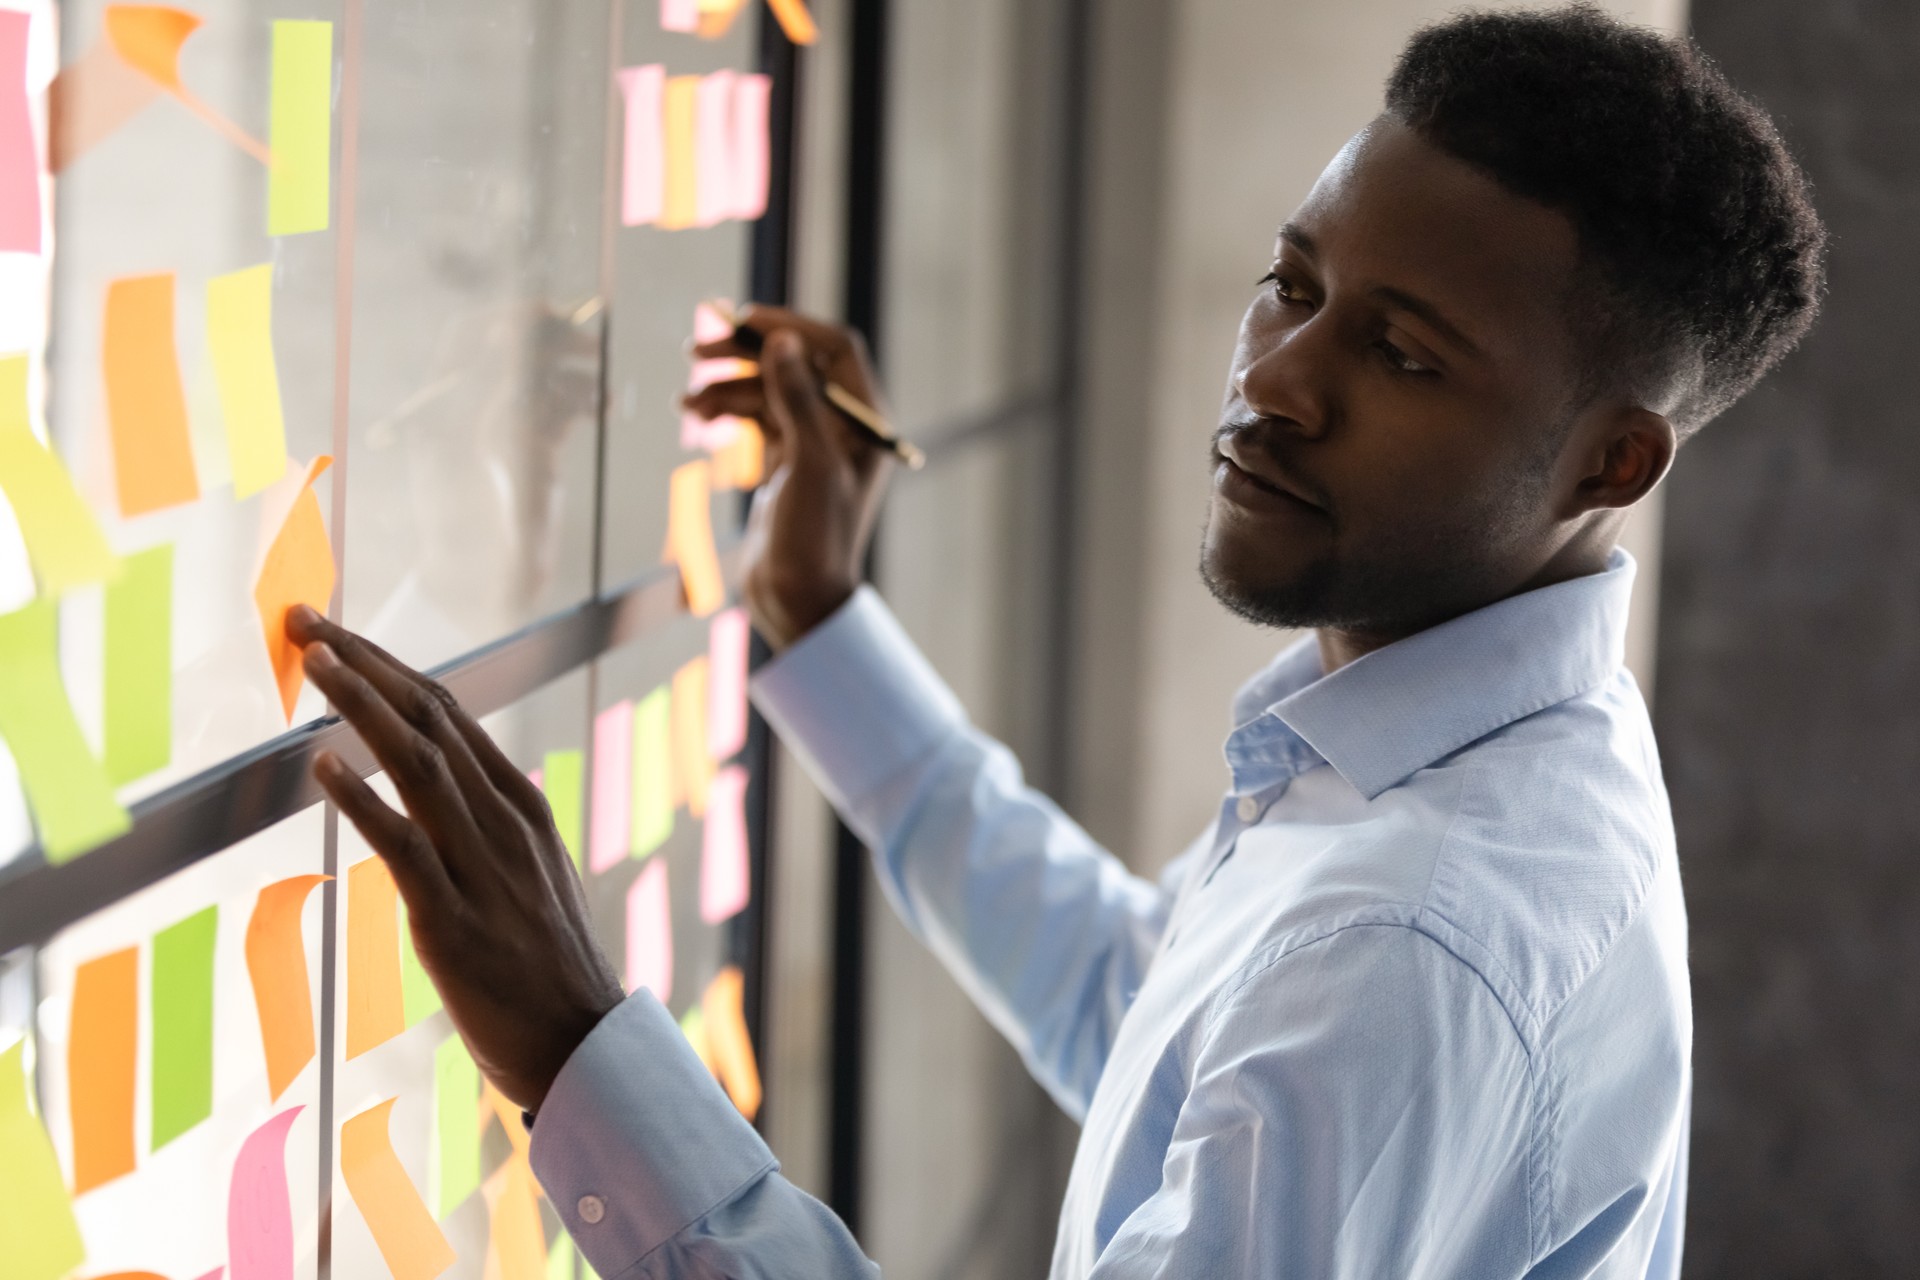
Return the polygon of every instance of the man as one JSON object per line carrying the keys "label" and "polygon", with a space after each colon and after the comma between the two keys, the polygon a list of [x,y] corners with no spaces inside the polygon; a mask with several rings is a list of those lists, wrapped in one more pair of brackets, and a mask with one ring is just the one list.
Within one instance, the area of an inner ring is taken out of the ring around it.
{"label": "man", "polygon": [[[1284,227],[1240,329],[1218,431],[1201,573],[1224,606],[1263,625],[1311,628],[1237,695],[1220,816],[1156,885],[1134,877],[1022,780],[1007,751],[974,730],[858,573],[887,465],[821,399],[821,378],[874,395],[858,343],[836,328],[767,307],[747,321],[767,337],[759,378],[709,387],[690,406],[762,419],[773,466],[750,527],[746,598],[776,657],[756,679],[756,699],[870,846],[893,901],[1084,1129],[1062,1212],[1054,1276],[1675,1277],[1685,1188],[1691,1033],[1684,910],[1666,801],[1643,701],[1620,659],[1632,562],[1614,546],[1629,509],[1661,480],[1680,442],[1747,390],[1806,330],[1820,293],[1822,232],[1800,175],[1766,119],[1692,49],[1578,7],[1545,14],[1466,15],[1417,34],[1388,82],[1385,112],[1341,151]],[[331,756],[318,766],[325,789],[394,867],[423,959],[483,1070],[532,1113],[534,1166],[569,1230],[602,1276],[839,1276],[869,1267],[839,1222],[793,1186],[712,1084],[651,995],[626,996],[590,934],[577,884],[538,793],[443,693],[310,612],[294,620],[310,673],[393,774],[410,816],[395,813]]]}

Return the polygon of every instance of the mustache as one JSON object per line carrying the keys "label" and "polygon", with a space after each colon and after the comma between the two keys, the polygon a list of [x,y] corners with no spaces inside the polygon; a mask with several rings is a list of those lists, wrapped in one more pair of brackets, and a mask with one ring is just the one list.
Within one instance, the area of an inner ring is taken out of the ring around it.
{"label": "mustache", "polygon": [[1324,489],[1309,478],[1287,455],[1283,448],[1279,447],[1282,435],[1273,420],[1250,414],[1237,414],[1223,421],[1212,433],[1210,445],[1210,460],[1216,464],[1223,459],[1222,442],[1233,436],[1237,447],[1244,451],[1258,453],[1270,462],[1303,497],[1330,512],[1331,507]]}

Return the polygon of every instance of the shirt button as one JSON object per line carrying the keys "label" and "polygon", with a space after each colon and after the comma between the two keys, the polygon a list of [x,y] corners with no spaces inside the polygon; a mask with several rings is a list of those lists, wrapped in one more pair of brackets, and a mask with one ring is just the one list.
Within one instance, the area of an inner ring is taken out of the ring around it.
{"label": "shirt button", "polygon": [[1260,800],[1253,795],[1239,797],[1235,809],[1236,815],[1241,822],[1250,824],[1256,821],[1262,814],[1264,807]]}
{"label": "shirt button", "polygon": [[593,1195],[585,1195],[580,1198],[576,1207],[580,1218],[589,1225],[597,1224],[603,1220],[605,1213],[605,1205],[600,1197]]}

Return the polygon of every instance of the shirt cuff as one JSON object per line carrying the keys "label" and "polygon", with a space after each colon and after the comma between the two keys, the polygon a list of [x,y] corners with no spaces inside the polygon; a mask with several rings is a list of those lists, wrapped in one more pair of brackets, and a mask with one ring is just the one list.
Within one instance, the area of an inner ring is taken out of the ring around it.
{"label": "shirt cuff", "polygon": [[840,609],[759,670],[750,684],[755,705],[843,813],[967,723],[958,699],[932,669],[873,587],[862,585]]}
{"label": "shirt cuff", "polygon": [[638,991],[602,1019],[566,1062],[540,1106],[531,1144],[531,1166],[568,1231],[598,1274],[612,1277],[620,1274],[778,1165],[769,1149],[733,1106],[663,1006],[648,991]]}

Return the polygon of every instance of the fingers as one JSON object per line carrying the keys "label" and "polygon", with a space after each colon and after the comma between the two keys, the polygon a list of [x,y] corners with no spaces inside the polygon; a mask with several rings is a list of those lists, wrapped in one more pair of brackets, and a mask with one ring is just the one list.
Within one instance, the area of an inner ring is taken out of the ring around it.
{"label": "fingers", "polygon": [[682,409],[708,419],[723,415],[759,419],[765,415],[767,400],[761,377],[757,375],[750,379],[738,379],[715,383],[699,390],[683,394],[678,401]]}
{"label": "fingers", "polygon": [[800,338],[790,330],[780,329],[770,337],[761,364],[762,383],[768,409],[767,419],[774,424],[774,429],[794,449],[796,457],[823,451],[858,459],[861,449],[867,447],[825,398],[818,377],[808,363]]}
{"label": "fingers", "polygon": [[391,870],[397,886],[412,912],[419,914],[450,909],[455,897],[447,871],[429,840],[417,825],[390,807],[334,753],[321,752],[315,762],[315,774],[323,790]]}

